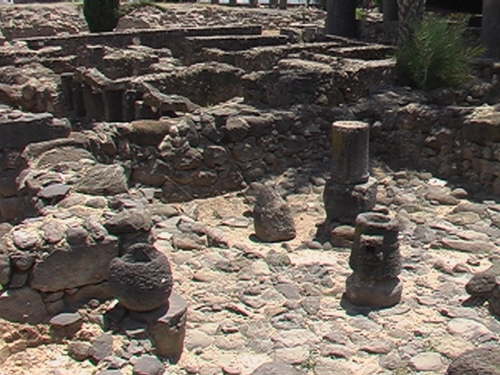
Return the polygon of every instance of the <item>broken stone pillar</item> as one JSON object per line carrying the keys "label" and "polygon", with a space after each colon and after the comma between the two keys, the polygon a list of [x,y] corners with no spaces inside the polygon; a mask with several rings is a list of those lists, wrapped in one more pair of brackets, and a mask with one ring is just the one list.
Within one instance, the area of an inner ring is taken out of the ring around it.
{"label": "broken stone pillar", "polygon": [[105,121],[110,122],[118,122],[122,121],[123,111],[122,107],[123,103],[123,90],[106,90],[103,92],[104,106],[104,113]]}
{"label": "broken stone pillar", "polygon": [[73,111],[74,108],[73,103],[73,83],[74,85],[73,77],[73,73],[64,73],[62,74],[61,75],[61,86],[63,97],[65,107],[67,111]]}
{"label": "broken stone pillar", "polygon": [[323,196],[328,223],[335,222],[349,224],[353,224],[358,214],[371,210],[376,204],[377,181],[369,176],[369,125],[363,122],[355,121],[337,121],[332,124],[331,131],[332,160],[331,171],[331,177],[326,183]]}
{"label": "broken stone pillar", "polygon": [[90,86],[84,83],[83,88],[83,100],[86,112],[87,117],[94,120],[98,121],[102,121],[104,119],[104,115],[103,94],[94,92]]}
{"label": "broken stone pillar", "polygon": [[359,215],[356,220],[355,238],[349,261],[353,274],[347,278],[345,297],[354,305],[379,308],[392,306],[400,302],[402,294],[402,283],[398,277],[401,271],[401,258],[398,239],[399,225],[395,219],[382,213],[368,212]]}
{"label": "broken stone pillar", "polygon": [[136,90],[126,90],[122,97],[122,118],[124,122],[130,122],[136,119],[135,114],[136,109],[135,106],[135,102],[138,98],[138,94]]}
{"label": "broken stone pillar", "polygon": [[279,0],[279,8],[283,10],[287,9],[287,0]]}
{"label": "broken stone pillar", "polygon": [[75,115],[78,118],[85,117],[86,113],[83,95],[83,84],[82,84],[78,82],[74,82],[73,88],[72,91],[72,95],[73,107]]}

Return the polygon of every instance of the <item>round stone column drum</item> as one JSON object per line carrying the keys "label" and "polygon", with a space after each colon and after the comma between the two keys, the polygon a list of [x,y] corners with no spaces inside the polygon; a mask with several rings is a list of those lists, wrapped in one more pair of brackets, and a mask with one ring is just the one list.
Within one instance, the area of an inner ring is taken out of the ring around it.
{"label": "round stone column drum", "polygon": [[166,256],[152,247],[151,245],[144,243],[140,243],[130,247],[122,257],[118,257],[113,259],[110,264],[109,281],[113,293],[123,306],[132,311],[148,311],[153,310],[167,304],[170,295],[172,291],[172,276],[169,262]]}
{"label": "round stone column drum", "polygon": [[363,183],[369,180],[369,126],[367,123],[358,121],[335,121],[331,127],[331,146],[332,158],[331,173],[333,180],[337,183],[346,185]]}

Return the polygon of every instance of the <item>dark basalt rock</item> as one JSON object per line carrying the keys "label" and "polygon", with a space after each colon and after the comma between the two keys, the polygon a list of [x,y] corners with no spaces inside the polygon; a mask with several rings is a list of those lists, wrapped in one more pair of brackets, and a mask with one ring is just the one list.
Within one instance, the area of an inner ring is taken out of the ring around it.
{"label": "dark basalt rock", "polygon": [[255,234],[262,241],[269,242],[286,241],[295,238],[296,234],[295,226],[290,209],[286,202],[271,188],[258,183],[251,184],[251,191],[256,197],[256,201],[253,213]]}
{"label": "dark basalt rock", "polygon": [[492,266],[488,269],[486,271],[475,274],[471,279],[466,285],[466,290],[469,295],[476,297],[488,297],[492,294],[497,284],[496,278],[500,277],[500,259],[495,259]]}
{"label": "dark basalt rock", "polygon": [[144,243],[132,245],[123,256],[113,259],[110,264],[109,275],[109,281],[113,293],[126,308],[133,311],[149,311],[157,308],[167,303],[172,290],[172,276],[170,266],[167,257],[155,249],[151,245]]}
{"label": "dark basalt rock", "polygon": [[450,365],[445,375],[500,375],[500,347],[484,347],[471,350],[464,353],[457,357]]}

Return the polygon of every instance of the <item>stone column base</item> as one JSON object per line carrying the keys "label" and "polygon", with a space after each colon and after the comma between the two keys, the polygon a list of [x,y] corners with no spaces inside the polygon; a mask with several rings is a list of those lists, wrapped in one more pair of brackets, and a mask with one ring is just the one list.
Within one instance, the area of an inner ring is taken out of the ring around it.
{"label": "stone column base", "polygon": [[390,307],[396,305],[401,301],[403,285],[399,278],[376,281],[366,281],[362,280],[354,273],[346,279],[346,289],[345,296],[353,305],[379,308]]}
{"label": "stone column base", "polygon": [[168,358],[173,363],[177,363],[179,360],[183,351],[186,328],[187,312],[187,301],[173,291],[169,298],[167,306],[164,306],[150,312],[134,312],[130,311],[129,317],[133,320],[147,324],[147,332],[156,350],[157,355]]}
{"label": "stone column base", "polygon": [[369,211],[375,206],[378,181],[374,178],[370,177],[367,182],[353,185],[347,185],[336,183],[331,179],[327,181],[323,195],[324,204],[327,216],[327,221],[332,222],[336,222],[348,224],[353,224],[358,214]]}

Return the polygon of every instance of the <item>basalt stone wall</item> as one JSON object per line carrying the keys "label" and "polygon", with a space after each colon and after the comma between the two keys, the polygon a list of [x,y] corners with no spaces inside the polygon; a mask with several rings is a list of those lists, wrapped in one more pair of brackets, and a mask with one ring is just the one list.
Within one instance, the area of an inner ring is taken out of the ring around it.
{"label": "basalt stone wall", "polygon": [[241,26],[207,27],[176,29],[167,29],[135,30],[120,32],[112,32],[72,35],[71,36],[39,37],[29,38],[23,39],[27,44],[29,48],[36,49],[52,46],[61,46],[67,54],[74,54],[87,45],[105,45],[117,48],[132,45],[142,45],[154,48],[168,48],[175,52],[181,53],[185,51],[185,37],[228,35],[259,35],[263,31],[261,26],[253,25],[255,26]]}
{"label": "basalt stone wall", "polygon": [[39,142],[61,137],[67,137],[72,129],[67,121],[54,118],[51,114],[46,113],[36,114],[30,114],[6,109],[0,112],[0,152],[0,222],[13,221],[29,216],[32,212],[29,202],[29,197],[26,193],[26,188],[18,182],[23,178],[21,174],[28,164],[22,154],[26,146],[34,142]]}
{"label": "basalt stone wall", "polygon": [[408,168],[425,169],[439,176],[466,185],[474,191],[500,193],[500,112],[498,106],[464,107],[455,106],[443,107],[411,103],[390,111],[380,105],[378,116],[378,120],[372,128],[373,152],[397,167]]}

